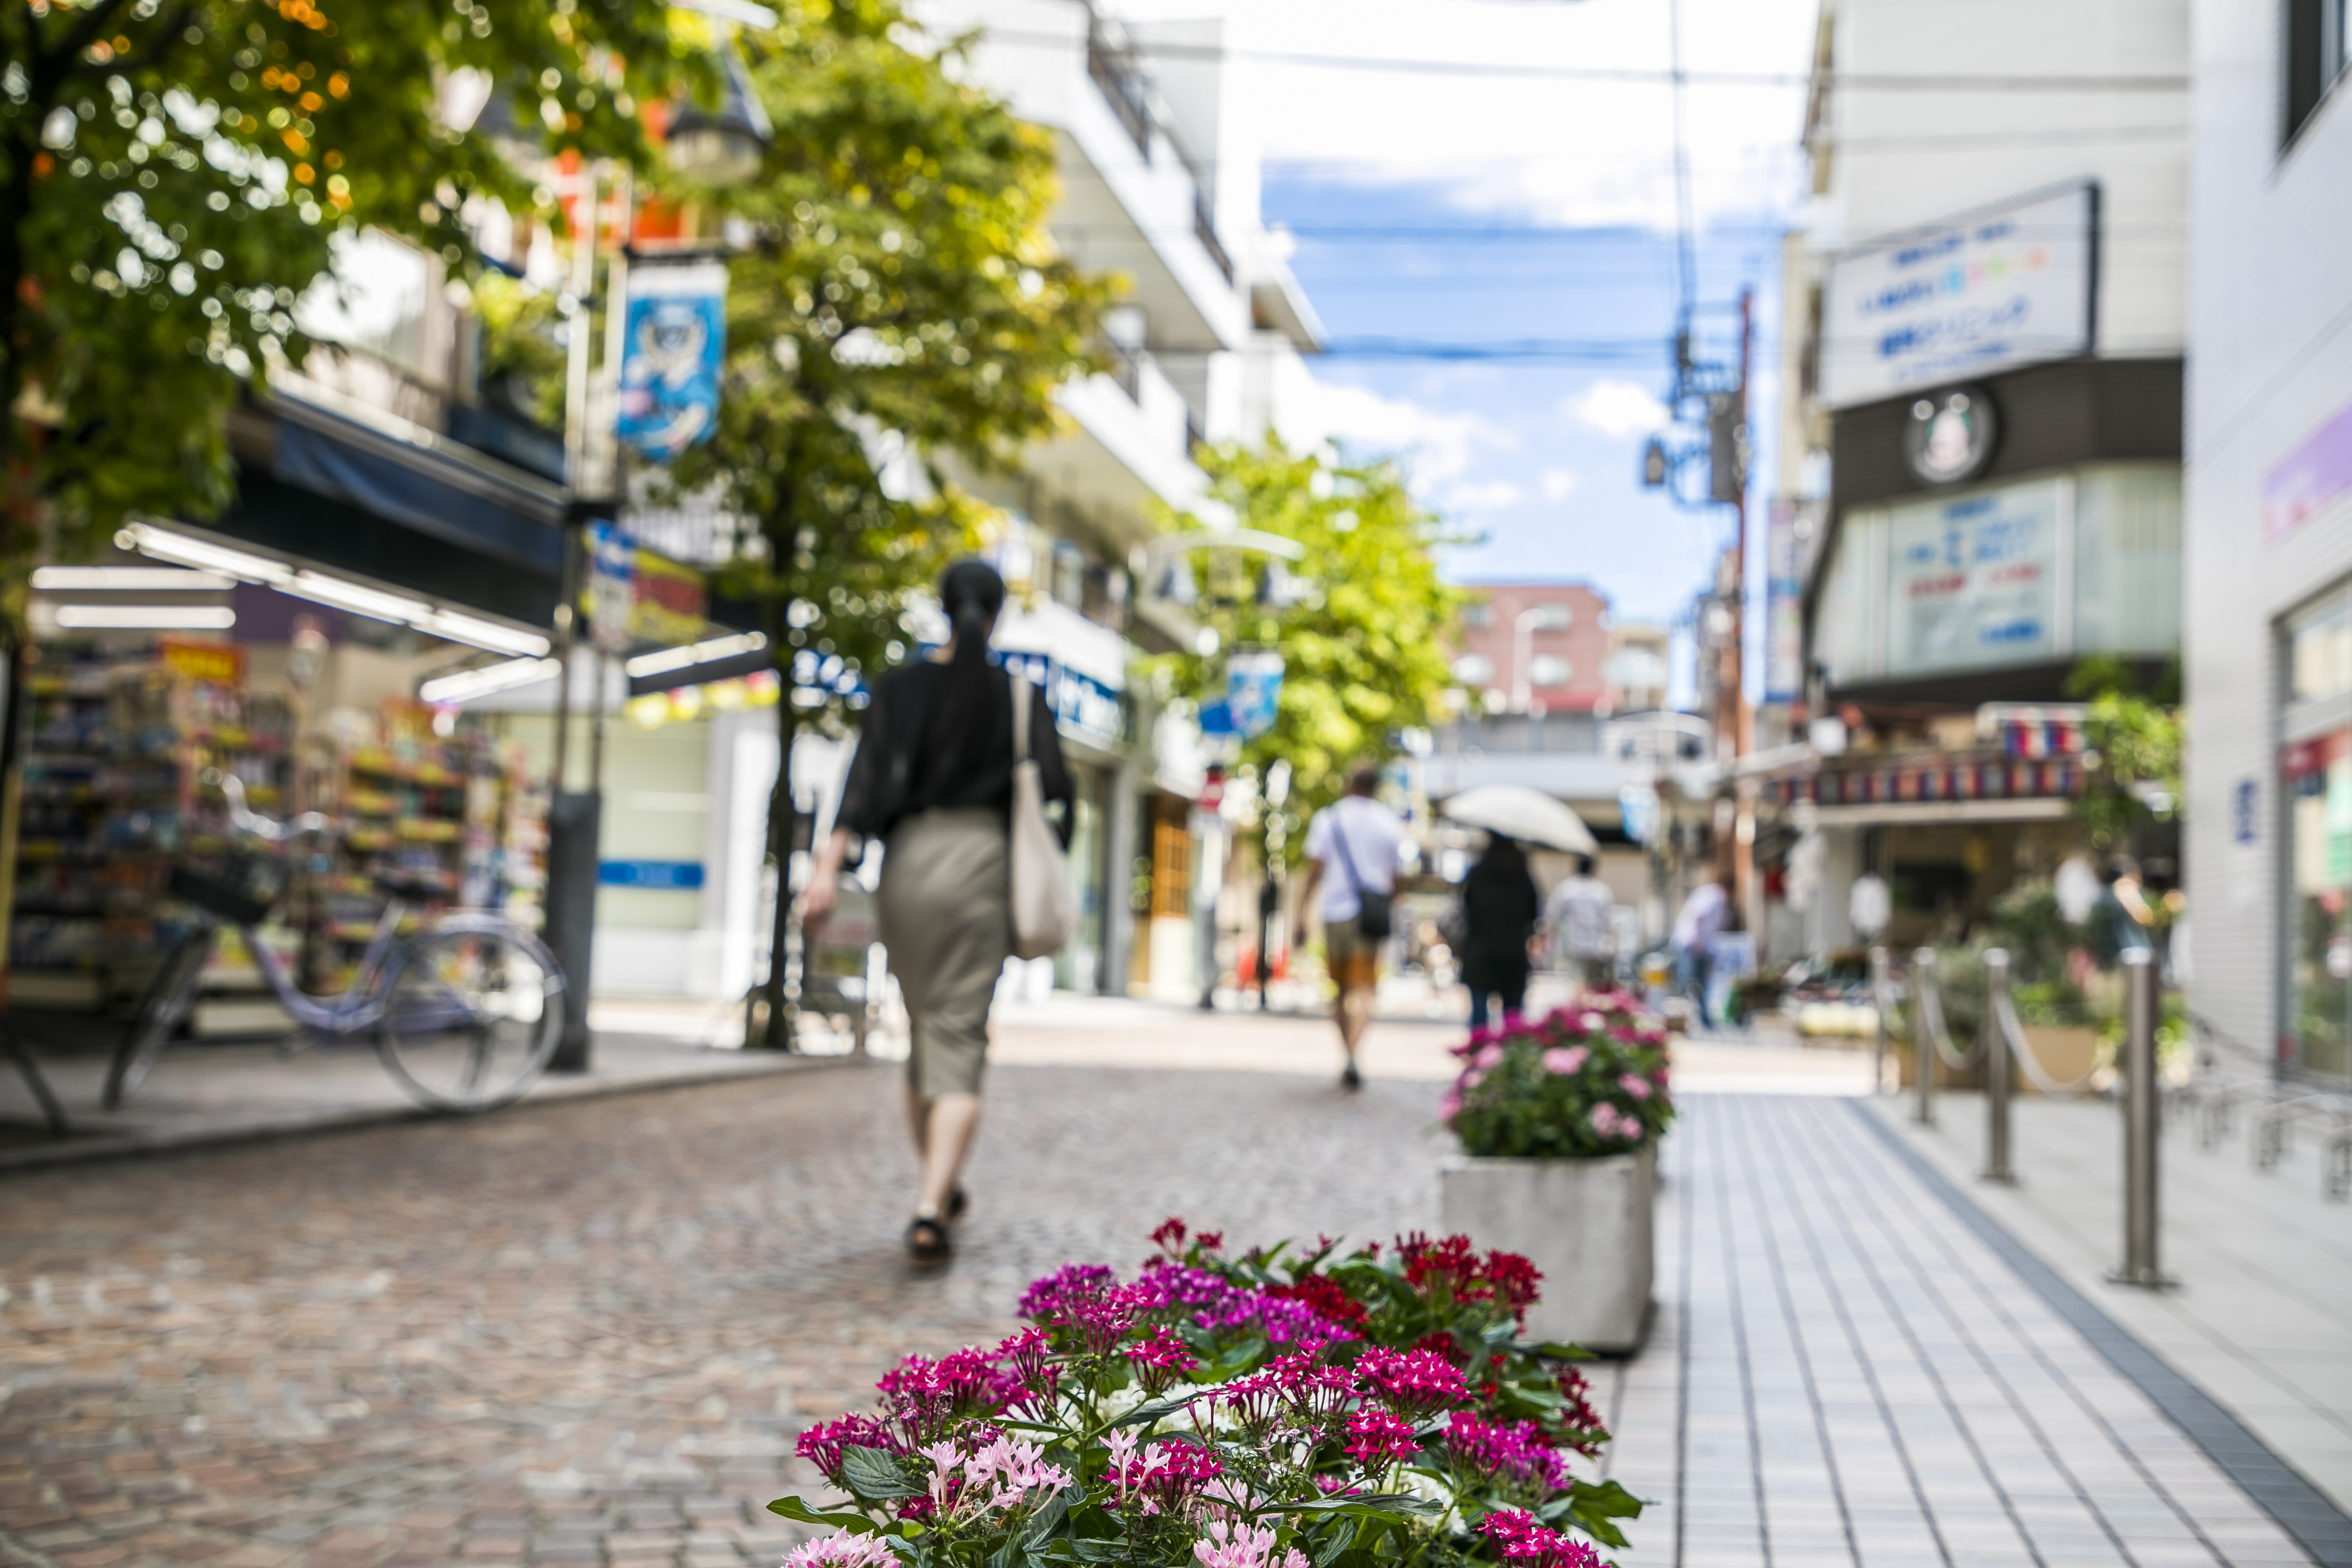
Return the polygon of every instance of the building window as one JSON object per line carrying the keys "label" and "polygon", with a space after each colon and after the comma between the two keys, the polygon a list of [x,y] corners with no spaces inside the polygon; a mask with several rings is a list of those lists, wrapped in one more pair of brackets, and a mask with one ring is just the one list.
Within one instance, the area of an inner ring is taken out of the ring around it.
{"label": "building window", "polygon": [[2280,763],[2287,886],[2284,1040],[2297,1065],[2311,1072],[2352,1074],[2352,601],[2340,589],[2286,625],[2284,636],[2287,687]]}
{"label": "building window", "polygon": [[2347,63],[2347,0],[2284,0],[2284,120],[2282,144],[2292,143],[2343,73]]}
{"label": "building window", "polygon": [[1482,629],[1493,625],[1493,613],[1491,605],[1482,602],[1463,605],[1459,613],[1460,626],[1466,629]]}
{"label": "building window", "polygon": [[1529,678],[1531,685],[1538,689],[1549,689],[1564,687],[1570,682],[1572,666],[1567,658],[1552,655],[1538,655],[1529,661]]}
{"label": "building window", "polygon": [[1484,687],[1494,679],[1495,667],[1492,659],[1485,656],[1473,654],[1461,657],[1454,661],[1451,671],[1454,679],[1464,687]]}

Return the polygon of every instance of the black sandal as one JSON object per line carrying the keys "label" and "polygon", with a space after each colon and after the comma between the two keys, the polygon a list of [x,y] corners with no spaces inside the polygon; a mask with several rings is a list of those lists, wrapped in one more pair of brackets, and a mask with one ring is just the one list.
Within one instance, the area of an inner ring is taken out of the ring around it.
{"label": "black sandal", "polygon": [[959,1184],[952,1190],[948,1202],[946,1218],[950,1222],[959,1221],[970,1206],[968,1195],[965,1190]]}
{"label": "black sandal", "polygon": [[944,1263],[951,1256],[952,1245],[945,1226],[938,1219],[927,1216],[917,1216],[910,1224],[906,1234],[906,1243],[910,1255],[917,1262],[928,1264]]}

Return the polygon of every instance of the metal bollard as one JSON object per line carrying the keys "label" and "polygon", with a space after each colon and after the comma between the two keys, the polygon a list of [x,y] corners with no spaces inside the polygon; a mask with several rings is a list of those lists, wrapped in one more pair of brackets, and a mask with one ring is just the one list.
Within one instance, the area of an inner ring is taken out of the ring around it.
{"label": "metal bollard", "polygon": [[1986,1160],[1981,1177],[1986,1181],[2013,1184],[2017,1179],[2011,1166],[2011,1106],[2012,1068],[2007,1032],[2002,1020],[2002,1005],[2009,994],[2009,956],[2003,949],[1992,948],[1984,954],[1988,985],[1985,1046],[1987,1122]]}
{"label": "metal bollard", "polygon": [[1873,945],[1868,953],[1874,1021],[1873,1073],[1871,1093],[1874,1096],[1885,1092],[1884,1081],[1888,1043],[1886,1000],[1889,984],[1890,955],[1883,945]]}
{"label": "metal bollard", "polygon": [[2156,1289],[2168,1284],[2159,1264],[2158,1201],[2159,1087],[2157,1080],[2156,1032],[2159,1010],[2159,974],[2151,951],[2139,948],[2123,952],[2126,1008],[2123,1232],[2124,1259],[2108,1278],[2115,1282]]}
{"label": "metal bollard", "polygon": [[1928,1021],[1927,992],[1936,983],[1936,955],[1933,948],[1923,946],[1915,951],[1910,996],[1913,1027],[1916,1106],[1914,1120],[1922,1125],[1934,1126],[1934,1072],[1936,1052]]}

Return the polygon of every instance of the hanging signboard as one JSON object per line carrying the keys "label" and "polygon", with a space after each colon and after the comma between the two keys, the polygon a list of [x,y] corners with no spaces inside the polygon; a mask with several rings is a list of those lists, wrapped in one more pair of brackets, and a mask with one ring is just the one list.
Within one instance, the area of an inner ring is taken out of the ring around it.
{"label": "hanging signboard", "polygon": [[716,422],[725,339],[726,265],[716,260],[678,263],[640,263],[629,271],[625,345],[620,380],[617,430],[621,438],[648,458],[665,461],[708,438]]}
{"label": "hanging signboard", "polygon": [[634,586],[629,625],[637,638],[673,645],[694,642],[703,636],[707,626],[708,586],[703,573],[641,547],[635,551],[633,566]]}
{"label": "hanging signboard", "polygon": [[1889,510],[1887,672],[1890,676],[2044,660],[2059,657],[2054,625],[2056,575],[2065,480],[2054,479],[1998,488],[1960,500],[1899,506]]}
{"label": "hanging signboard", "polygon": [[1284,656],[1275,650],[1236,650],[1228,658],[1226,703],[1234,730],[1246,741],[1270,731],[1277,716],[1279,693],[1285,672]]}
{"label": "hanging signboard", "polygon": [[1766,667],[1763,699],[1768,704],[1795,701],[1802,692],[1802,620],[1798,502],[1779,499],[1772,503],[1768,526]]}
{"label": "hanging signboard", "polygon": [[631,645],[631,622],[635,601],[635,574],[636,552],[630,536],[617,522],[600,521],[589,524],[590,559],[588,609],[591,636],[596,645],[611,652],[625,652]]}
{"label": "hanging signboard", "polygon": [[1828,408],[1843,408],[2027,364],[2089,353],[2093,345],[2098,187],[2085,183],[1853,250],[1831,260],[1825,283],[1820,351],[1821,403]]}

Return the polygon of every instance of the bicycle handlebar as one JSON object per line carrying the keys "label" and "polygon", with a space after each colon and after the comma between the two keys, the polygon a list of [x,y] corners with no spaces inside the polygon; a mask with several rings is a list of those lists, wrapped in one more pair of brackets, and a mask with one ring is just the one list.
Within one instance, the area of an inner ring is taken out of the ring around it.
{"label": "bicycle handlebar", "polygon": [[247,806],[245,787],[238,776],[222,770],[206,768],[200,776],[200,782],[218,787],[227,804],[231,821],[239,830],[274,843],[281,843],[306,833],[322,833],[333,831],[336,820],[317,811],[306,812],[289,823],[282,823],[251,811]]}

